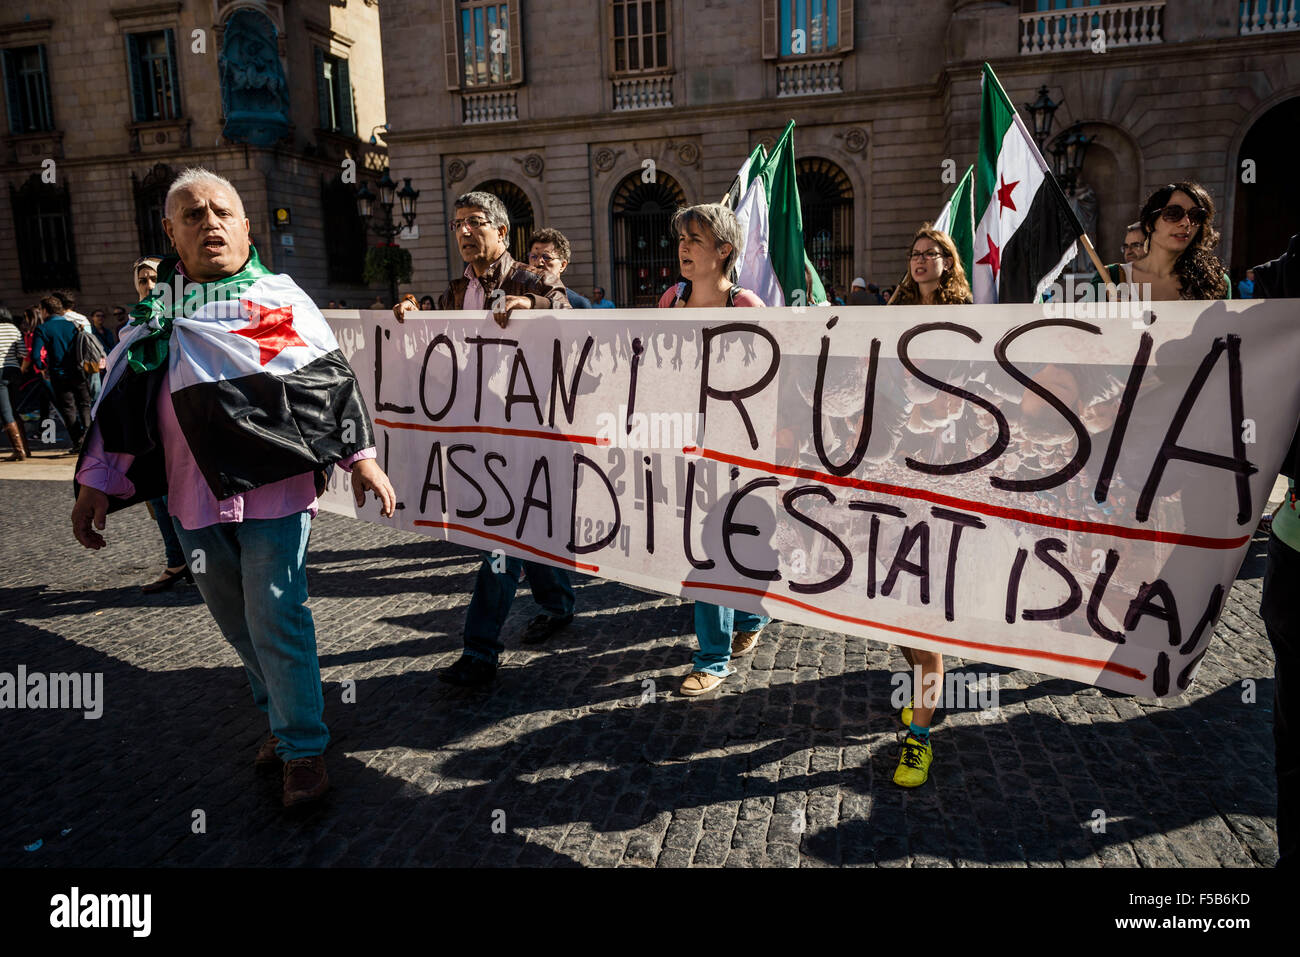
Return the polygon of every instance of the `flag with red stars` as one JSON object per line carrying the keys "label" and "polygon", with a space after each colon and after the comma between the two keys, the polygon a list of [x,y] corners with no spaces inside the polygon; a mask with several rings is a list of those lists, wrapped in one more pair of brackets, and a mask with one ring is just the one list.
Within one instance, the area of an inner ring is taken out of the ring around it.
{"label": "flag with red stars", "polygon": [[159,443],[150,409],[164,380],[190,451],[215,496],[220,499],[305,472],[317,472],[373,444],[373,427],[354,375],[330,327],[310,298],[289,276],[263,268],[253,247],[248,261],[236,275],[204,283],[188,281],[173,256],[159,264],[160,279],[150,297],[135,305],[117,347],[110,354],[104,387],[93,412],[108,451],[134,453],[142,469]]}
{"label": "flag with red stars", "polygon": [[970,279],[975,303],[1014,302],[1023,303],[1040,301],[1044,291],[1077,255],[1076,238],[1082,231],[1030,134],[990,67],[983,65],[979,160],[976,169],[974,260]]}

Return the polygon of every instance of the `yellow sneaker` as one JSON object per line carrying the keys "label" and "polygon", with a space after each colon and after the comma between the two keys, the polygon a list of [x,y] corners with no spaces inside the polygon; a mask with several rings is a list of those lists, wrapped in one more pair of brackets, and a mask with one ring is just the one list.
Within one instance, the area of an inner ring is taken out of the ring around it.
{"label": "yellow sneaker", "polygon": [[924,784],[928,779],[928,773],[933,757],[932,747],[928,741],[923,744],[913,734],[907,734],[903,744],[899,763],[892,780],[895,784],[905,787],[917,787]]}
{"label": "yellow sneaker", "polygon": [[914,696],[900,712],[899,717],[900,721],[904,727],[908,728],[912,725],[914,702]]}

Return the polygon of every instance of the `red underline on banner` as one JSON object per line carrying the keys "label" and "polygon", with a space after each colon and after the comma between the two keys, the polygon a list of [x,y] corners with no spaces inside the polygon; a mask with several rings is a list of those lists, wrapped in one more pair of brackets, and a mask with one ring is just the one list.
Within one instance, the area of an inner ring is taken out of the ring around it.
{"label": "red underline on banner", "polygon": [[606,438],[533,430],[486,426],[441,426],[428,424],[399,422],[383,419],[375,419],[374,424],[392,428],[423,431],[439,433],[480,433],[532,438],[554,441],[564,441],[599,446],[610,446],[610,440]]}
{"label": "red underline on banner", "polygon": [[592,564],[580,562],[568,557],[553,554],[512,539],[456,523],[416,520],[412,523],[417,526],[439,528],[456,531],[489,539],[503,544],[507,544],[571,567],[595,573],[599,572],[599,566]]}
{"label": "red underline on banner", "polygon": [[818,480],[825,484],[865,490],[899,497],[917,499],[982,514],[1041,526],[1135,540],[1141,540],[1210,549],[1235,549],[1249,541],[1251,536],[1247,534],[1232,538],[1219,538],[1077,520],[963,499],[938,493],[860,479],[836,476],[810,469],[781,466],[763,461],[695,447],[684,447],[683,453],[781,475]]}
{"label": "red underline on banner", "polygon": [[825,610],[796,599],[749,587],[693,581],[681,581],[684,588],[713,589],[757,596],[787,603],[823,616],[889,632],[917,637],[959,648],[996,652],[1063,663],[1093,667],[1141,680],[1147,677],[1140,669],[1116,663],[1045,651],[962,640]]}

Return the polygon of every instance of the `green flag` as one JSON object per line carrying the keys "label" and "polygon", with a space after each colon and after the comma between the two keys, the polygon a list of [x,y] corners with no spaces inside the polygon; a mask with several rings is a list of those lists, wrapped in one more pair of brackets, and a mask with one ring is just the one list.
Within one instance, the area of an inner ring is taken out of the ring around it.
{"label": "green flag", "polygon": [[947,233],[953,239],[968,280],[972,276],[974,229],[974,167],[970,166],[957,185],[953,193],[934,223],[934,228]]}
{"label": "green flag", "polygon": [[803,247],[802,215],[797,184],[793,137],[795,122],[791,120],[758,173],[766,187],[768,215],[768,252],[771,264],[783,295],[782,305],[815,302],[811,294],[821,286],[813,269],[813,290],[805,277],[806,258]]}

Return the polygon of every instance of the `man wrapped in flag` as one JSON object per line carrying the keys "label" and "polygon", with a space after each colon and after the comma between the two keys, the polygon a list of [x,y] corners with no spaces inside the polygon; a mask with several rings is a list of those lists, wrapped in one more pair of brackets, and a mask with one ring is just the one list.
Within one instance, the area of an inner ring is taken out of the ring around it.
{"label": "man wrapped in flag", "polygon": [[273,274],[259,262],[241,200],[232,183],[204,169],[189,169],[174,182],[165,199],[163,225],[179,256],[163,259],[152,295],[136,305],[108,362],[106,379],[76,474],[78,489],[72,520],[75,538],[88,549],[103,548],[106,513],[165,493],[195,579],[212,616],[243,662],[256,705],[268,715],[270,731],[254,762],[267,768],[283,760],[283,804],[287,807],[316,799],[329,788],[323,755],[328,739],[312,616],[306,604],[305,558],[311,522],[330,467],[349,470],[358,507],[372,490],[389,517],[396,506],[393,488],[375,460],[371,419],[352,372],[326,322],[304,292],[288,276]]}

